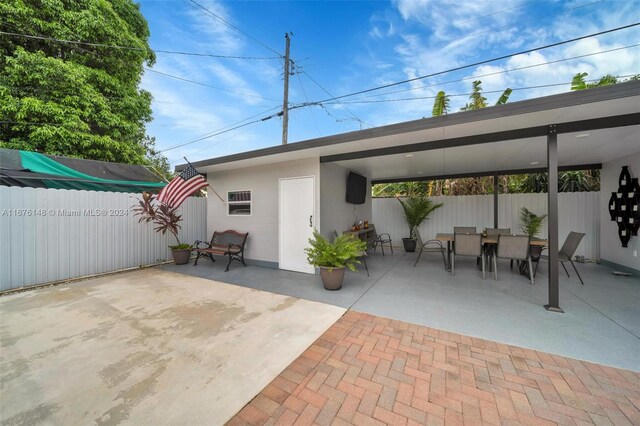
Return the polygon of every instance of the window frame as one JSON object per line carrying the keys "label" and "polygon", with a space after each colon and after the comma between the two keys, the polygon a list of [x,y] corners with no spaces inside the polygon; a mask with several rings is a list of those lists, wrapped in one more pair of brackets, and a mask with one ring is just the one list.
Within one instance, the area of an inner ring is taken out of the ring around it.
{"label": "window frame", "polygon": [[[244,189],[242,190],[230,190],[226,192],[226,215],[232,217],[251,217],[253,214],[253,196],[252,189]],[[238,205],[241,204],[249,204],[249,214],[236,214],[230,213],[230,205]],[[240,193],[243,192],[248,192],[250,195],[250,201],[229,201],[229,194],[234,193]]]}

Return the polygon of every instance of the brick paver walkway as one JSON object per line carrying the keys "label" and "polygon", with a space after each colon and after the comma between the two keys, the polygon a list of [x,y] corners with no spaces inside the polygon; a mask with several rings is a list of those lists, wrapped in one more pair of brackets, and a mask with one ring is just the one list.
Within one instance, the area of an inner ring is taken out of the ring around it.
{"label": "brick paver walkway", "polygon": [[282,424],[356,425],[411,424],[597,424],[640,425],[640,373],[636,373],[424,327],[352,311],[348,312],[232,419],[229,425]]}

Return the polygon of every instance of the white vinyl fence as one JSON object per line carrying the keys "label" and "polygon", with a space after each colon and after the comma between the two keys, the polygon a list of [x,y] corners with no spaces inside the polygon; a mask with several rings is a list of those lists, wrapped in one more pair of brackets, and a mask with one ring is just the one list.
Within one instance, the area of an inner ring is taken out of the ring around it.
{"label": "white vinyl fence", "polygon": [[[153,231],[153,224],[139,224],[131,209],[142,195],[136,194],[33,188],[25,188],[0,186],[0,290],[5,290],[57,281],[157,263],[172,258],[168,245],[176,244],[175,238],[169,232],[164,236]],[[182,217],[180,236],[181,242],[190,243],[197,239],[206,239],[206,199],[190,197],[179,210]]]}
{"label": "white vinyl fence", "polygon": [[[440,232],[453,232],[453,226],[476,226],[479,232],[486,228],[493,228],[493,195],[481,195],[477,196],[453,196],[431,197],[433,203],[445,203],[442,207],[434,211],[426,222],[421,225],[420,232],[424,239],[430,239]],[[576,253],[595,260],[600,258],[599,248],[600,192],[559,193],[559,246],[571,230],[586,233]],[[500,228],[510,228],[515,233],[520,233],[520,208],[525,207],[537,214],[547,213],[547,193],[542,194],[499,194],[498,224]],[[372,209],[373,221],[379,233],[389,233],[395,245],[401,245],[401,238],[408,236],[409,231],[405,222],[401,205],[395,198],[374,198]],[[539,236],[545,239],[548,235],[546,218]]]}

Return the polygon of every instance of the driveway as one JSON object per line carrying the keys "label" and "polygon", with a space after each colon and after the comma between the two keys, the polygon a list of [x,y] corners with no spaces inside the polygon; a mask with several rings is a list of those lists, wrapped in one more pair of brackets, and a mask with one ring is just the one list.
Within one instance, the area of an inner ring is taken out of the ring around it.
{"label": "driveway", "polygon": [[0,297],[0,421],[4,425],[44,423],[51,424],[222,424],[246,404],[345,313],[342,308],[155,269],[147,269],[63,286],[53,287]]}

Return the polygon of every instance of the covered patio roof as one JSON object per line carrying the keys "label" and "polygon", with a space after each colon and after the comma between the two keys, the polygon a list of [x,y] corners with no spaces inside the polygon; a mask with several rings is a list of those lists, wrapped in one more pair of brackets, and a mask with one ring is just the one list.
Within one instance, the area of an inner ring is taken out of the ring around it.
{"label": "covered patio roof", "polygon": [[[320,162],[333,162],[369,175],[373,181],[406,180],[420,179],[426,176],[437,176],[501,172],[524,169],[536,169],[546,165],[546,138],[549,125],[556,124],[559,137],[558,162],[559,167],[594,165],[638,151],[638,136],[640,132],[640,81],[633,81],[604,87],[566,93],[481,109],[428,118],[314,139],[195,162],[194,166],[201,172],[212,172],[291,161],[305,158],[320,157]],[[185,165],[175,168],[180,171]]]}

